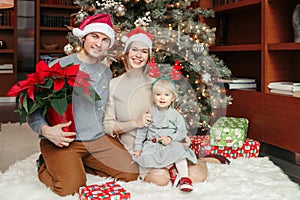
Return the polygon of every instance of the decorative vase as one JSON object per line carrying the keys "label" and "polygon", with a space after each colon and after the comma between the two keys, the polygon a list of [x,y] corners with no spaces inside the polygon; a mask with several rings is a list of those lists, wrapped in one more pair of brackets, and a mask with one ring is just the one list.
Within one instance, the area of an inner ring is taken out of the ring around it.
{"label": "decorative vase", "polygon": [[[73,114],[73,110],[72,103],[69,103],[66,110],[63,114],[64,115],[60,115],[51,107],[49,108],[46,113],[46,117],[48,121],[48,123],[52,126],[63,123],[68,123],[66,122],[72,121],[71,125],[67,127],[63,127],[62,130],[65,132],[76,132],[74,119]],[[70,137],[70,138],[74,138],[77,136],[72,136],[74,137]]]}
{"label": "decorative vase", "polygon": [[294,10],[292,17],[292,23],[294,31],[294,42],[300,42],[300,4],[297,4]]}

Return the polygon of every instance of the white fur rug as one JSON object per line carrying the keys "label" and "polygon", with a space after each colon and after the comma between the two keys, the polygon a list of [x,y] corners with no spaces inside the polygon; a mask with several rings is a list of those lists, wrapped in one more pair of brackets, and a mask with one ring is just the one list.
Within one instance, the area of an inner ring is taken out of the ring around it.
{"label": "white fur rug", "polygon": [[[209,175],[207,180],[202,183],[194,184],[194,191],[190,193],[182,193],[177,189],[173,189],[170,185],[162,187],[140,181],[136,181],[127,183],[123,182],[118,182],[131,193],[132,200],[151,200],[155,199],[164,200],[174,199],[178,200],[185,199],[194,200],[198,199],[203,200],[245,200],[296,200],[300,200],[300,186],[292,181],[283,173],[281,169],[272,163],[266,156],[262,158],[254,158],[250,159],[242,158],[231,160],[231,165],[208,164],[209,170]],[[26,200],[79,200],[78,194],[73,196],[61,197],[57,196],[38,180],[35,162],[39,154],[36,153],[31,156],[10,166],[4,173],[0,172],[0,199],[11,200],[15,200],[19,199]],[[88,174],[88,180],[87,184],[100,183],[108,180],[106,179]]]}

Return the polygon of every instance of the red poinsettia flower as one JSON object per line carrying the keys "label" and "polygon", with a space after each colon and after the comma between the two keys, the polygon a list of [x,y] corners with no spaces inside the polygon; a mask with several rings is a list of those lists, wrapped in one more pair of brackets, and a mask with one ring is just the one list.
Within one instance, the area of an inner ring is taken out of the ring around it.
{"label": "red poinsettia flower", "polygon": [[36,75],[37,74],[29,74],[28,73],[27,78],[28,79],[20,81],[11,88],[7,95],[8,96],[12,96],[16,97],[17,96],[22,92],[27,92],[29,97],[34,101],[34,88],[36,83],[38,83],[38,79]]}
{"label": "red poinsettia flower", "polygon": [[[82,71],[79,72],[79,65],[75,65],[71,68],[69,68],[65,69],[64,74],[64,75],[67,79],[67,84],[68,84],[73,87],[77,76],[78,78],[79,76],[80,75]],[[89,75],[83,72],[83,73],[87,75],[88,79],[89,77]]]}
{"label": "red poinsettia flower", "polygon": [[7,96],[12,96],[17,97],[18,102],[18,106],[17,110],[21,116],[21,124],[25,121],[28,114],[30,114],[36,110],[41,109],[45,113],[48,108],[51,107],[58,113],[62,115],[67,108],[67,104],[72,101],[72,97],[73,89],[76,89],[76,92],[83,95],[91,101],[100,100],[100,98],[94,90],[90,86],[89,82],[90,78],[88,74],[84,72],[79,70],[79,65],[70,65],[63,67],[58,62],[51,67],[49,67],[47,63],[41,60],[36,66],[36,73],[28,74],[26,79],[18,82],[14,85],[12,87],[7,94]]}
{"label": "red poinsettia flower", "polygon": [[42,62],[37,63],[36,67],[36,71],[35,75],[36,75],[38,79],[37,82],[40,84],[44,84],[45,80],[45,78],[51,77],[52,75],[51,69],[50,68],[46,62],[42,61]]}

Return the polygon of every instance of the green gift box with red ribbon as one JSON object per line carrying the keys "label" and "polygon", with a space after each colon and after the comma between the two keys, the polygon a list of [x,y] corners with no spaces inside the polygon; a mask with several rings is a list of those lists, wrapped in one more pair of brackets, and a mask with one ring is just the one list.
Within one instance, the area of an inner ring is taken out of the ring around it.
{"label": "green gift box with red ribbon", "polygon": [[79,190],[79,194],[80,200],[128,200],[130,199],[130,193],[117,183],[118,182],[112,181],[111,181],[101,184],[93,184],[88,186],[82,187]]}
{"label": "green gift box with red ribbon", "polygon": [[246,139],[248,128],[248,121],[246,118],[226,117],[220,117],[213,125],[210,130],[210,142],[211,146],[215,146],[234,147],[242,147]]}

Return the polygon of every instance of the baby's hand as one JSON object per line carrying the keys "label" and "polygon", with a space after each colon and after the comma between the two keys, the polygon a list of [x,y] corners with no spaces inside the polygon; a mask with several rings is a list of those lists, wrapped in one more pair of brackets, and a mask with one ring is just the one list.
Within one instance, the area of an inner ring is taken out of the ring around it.
{"label": "baby's hand", "polygon": [[136,150],[134,151],[133,151],[132,155],[136,157],[140,156],[142,152],[141,150],[137,150],[139,151]]}
{"label": "baby's hand", "polygon": [[172,138],[168,136],[160,136],[159,140],[158,138],[159,143],[164,144],[162,145],[167,145],[171,143],[172,142]]}

